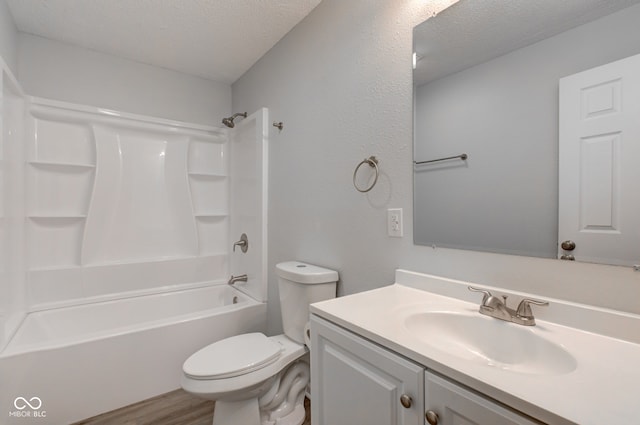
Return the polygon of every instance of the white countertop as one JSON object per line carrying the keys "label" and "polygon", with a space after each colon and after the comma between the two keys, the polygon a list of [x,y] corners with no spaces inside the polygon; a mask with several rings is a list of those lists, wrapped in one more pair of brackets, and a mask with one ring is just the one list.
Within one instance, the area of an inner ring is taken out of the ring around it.
{"label": "white countertop", "polygon": [[[532,307],[538,325],[526,329],[565,349],[575,360],[575,368],[567,372],[540,374],[514,372],[461,358],[439,350],[407,329],[404,321],[408,314],[431,311],[455,310],[468,314],[477,314],[479,320],[488,318],[477,313],[482,295],[469,293],[466,288],[469,283],[398,270],[396,274],[396,283],[387,287],[313,304],[311,312],[392,350],[412,360],[535,418],[553,425],[576,423],[582,425],[595,424],[640,425],[640,316],[588,307],[532,295],[528,297],[549,300],[550,306],[545,316],[544,308]],[[489,288],[494,295],[508,294],[515,299],[529,294],[514,294],[504,290]],[[610,329],[615,338],[601,333]],[[518,326],[504,322],[508,326]],[[573,326],[577,322],[581,328]]]}

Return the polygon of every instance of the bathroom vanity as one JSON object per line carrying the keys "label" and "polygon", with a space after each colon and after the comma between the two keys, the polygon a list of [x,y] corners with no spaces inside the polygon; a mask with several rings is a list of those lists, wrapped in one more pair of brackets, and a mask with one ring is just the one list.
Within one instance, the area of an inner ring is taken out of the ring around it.
{"label": "bathroom vanity", "polygon": [[[320,425],[365,424],[492,424],[635,424],[640,420],[640,406],[637,402],[640,386],[640,316],[548,299],[549,307],[531,307],[538,323],[534,326],[524,326],[479,314],[482,297],[468,290],[469,283],[398,270],[395,285],[311,305],[312,423]],[[484,287],[495,295],[507,295],[507,305],[515,305],[520,299],[541,297]]]}
{"label": "bathroom vanity", "polygon": [[[322,424],[423,424],[423,413],[428,424],[449,423],[456,416],[473,420],[464,424],[527,425],[540,424],[460,385],[455,382],[397,354],[316,316],[312,321],[318,335],[314,341],[318,347],[314,358],[317,363],[319,385],[322,389],[322,397],[314,400]],[[444,420],[442,414],[451,415],[451,419]]]}

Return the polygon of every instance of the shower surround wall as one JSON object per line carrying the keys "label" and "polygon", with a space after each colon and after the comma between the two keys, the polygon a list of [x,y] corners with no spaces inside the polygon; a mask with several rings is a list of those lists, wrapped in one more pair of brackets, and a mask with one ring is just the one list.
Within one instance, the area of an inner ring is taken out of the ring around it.
{"label": "shower surround wall", "polygon": [[24,189],[23,179],[15,177],[22,175],[23,167],[22,137],[24,104],[22,91],[6,64],[0,59],[0,351],[24,316],[26,297],[24,271],[24,256],[22,255],[24,244],[24,208],[20,202]]}
{"label": "shower surround wall", "polygon": [[227,139],[225,130],[143,117],[34,98],[28,104],[26,128],[26,238],[28,265],[28,310],[34,310],[111,297],[120,297],[124,293],[153,291],[172,285],[217,281],[222,283],[227,275],[228,218]]}
{"label": "shower surround wall", "polygon": [[[24,393],[41,399],[51,423],[70,423],[179,388],[181,365],[189,355],[207,344],[241,333],[266,331],[266,231],[269,119],[265,107],[240,122],[233,130],[26,96],[7,67],[3,65],[0,155],[0,377],[0,415],[10,413],[7,423],[33,423],[13,411],[13,401]],[[250,254],[231,251],[230,228],[235,237],[245,231],[250,237]],[[231,287],[226,282],[230,274],[248,274],[249,282]],[[34,424],[42,418],[32,417]]]}
{"label": "shower surround wall", "polygon": [[[218,248],[227,250],[229,177],[225,177],[228,158],[208,157],[212,149],[221,154],[228,148],[227,130],[207,125],[231,111],[231,86],[17,32],[14,26],[3,26],[4,43],[0,46],[9,61],[2,64],[2,130],[0,173],[1,212],[0,281],[0,349],[4,347],[28,312],[43,309],[203,285],[227,282],[227,258],[218,255]],[[152,160],[137,161],[150,154],[158,158],[164,153],[164,169],[150,170]],[[108,232],[109,221],[119,220],[129,211],[132,215]],[[152,177],[164,179],[159,187],[148,190]],[[12,20],[5,8],[0,8],[1,21]],[[123,149],[115,155],[113,147],[119,143]],[[154,232],[152,226],[163,226],[162,231]],[[73,102],[66,104],[41,98]],[[12,70],[20,73],[19,83]],[[25,93],[40,98],[26,98]],[[96,108],[74,104],[101,106]]]}

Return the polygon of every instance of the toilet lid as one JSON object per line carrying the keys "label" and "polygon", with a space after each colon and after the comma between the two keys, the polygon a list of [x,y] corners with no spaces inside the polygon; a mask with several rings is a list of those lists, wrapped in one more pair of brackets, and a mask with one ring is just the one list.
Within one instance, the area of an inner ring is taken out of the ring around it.
{"label": "toilet lid", "polygon": [[264,367],[277,359],[283,349],[282,345],[270,339],[261,333],[249,333],[228,338],[209,345],[193,354],[183,365],[183,369],[186,374],[197,379],[222,379],[242,375]]}

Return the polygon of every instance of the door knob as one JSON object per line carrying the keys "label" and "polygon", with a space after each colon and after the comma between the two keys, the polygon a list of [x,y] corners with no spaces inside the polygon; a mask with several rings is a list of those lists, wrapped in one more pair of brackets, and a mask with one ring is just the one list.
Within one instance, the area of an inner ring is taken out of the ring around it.
{"label": "door knob", "polygon": [[576,243],[570,240],[565,240],[567,241],[563,241],[561,244],[562,249],[566,251],[571,251],[575,249],[576,247]]}
{"label": "door knob", "polygon": [[431,425],[437,425],[439,420],[439,416],[434,411],[430,410],[428,410],[425,415],[427,422]]}
{"label": "door knob", "polygon": [[400,401],[403,407],[408,408],[410,408],[412,405],[412,398],[409,396],[405,394],[404,394],[400,397]]}

